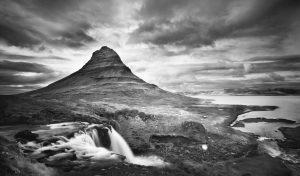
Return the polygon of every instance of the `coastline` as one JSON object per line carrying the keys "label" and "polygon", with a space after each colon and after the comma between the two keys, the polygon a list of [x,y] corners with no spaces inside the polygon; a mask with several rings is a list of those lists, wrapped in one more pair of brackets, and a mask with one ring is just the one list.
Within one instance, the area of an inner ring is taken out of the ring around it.
{"label": "coastline", "polygon": [[226,105],[230,107],[231,107],[233,112],[231,114],[230,118],[225,120],[224,124],[231,127],[231,125],[238,119],[238,115],[239,116],[246,113],[256,111],[272,111],[280,107],[276,106],[265,106],[243,105]]}

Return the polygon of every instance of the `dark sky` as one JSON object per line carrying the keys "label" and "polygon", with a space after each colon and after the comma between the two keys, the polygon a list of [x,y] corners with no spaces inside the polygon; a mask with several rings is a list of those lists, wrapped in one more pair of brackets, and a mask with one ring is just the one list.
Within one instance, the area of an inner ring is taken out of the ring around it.
{"label": "dark sky", "polygon": [[300,86],[300,0],[295,0],[84,0],[0,0],[0,94],[10,94],[22,92],[42,87],[75,71],[88,61],[93,51],[98,49],[105,44],[117,51],[127,65],[139,76],[148,82],[156,84],[165,89],[180,92],[196,92],[202,90],[218,90],[226,88],[233,88],[254,87],[258,88],[275,87],[292,87],[296,88]]}

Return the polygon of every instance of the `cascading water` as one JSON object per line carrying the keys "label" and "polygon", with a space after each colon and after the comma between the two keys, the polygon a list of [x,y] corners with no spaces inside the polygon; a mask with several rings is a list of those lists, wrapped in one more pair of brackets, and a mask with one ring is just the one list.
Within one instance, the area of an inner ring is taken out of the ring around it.
{"label": "cascading water", "polygon": [[[36,149],[36,151],[32,154],[35,155],[39,155],[43,153],[45,151],[50,151],[56,152],[57,150],[57,154],[53,155],[52,159],[58,158],[63,154],[59,151],[63,151],[63,153],[70,153],[74,152],[75,153],[77,158],[80,159],[88,159],[97,161],[98,160],[121,160],[121,156],[117,155],[103,147],[97,147],[94,141],[91,136],[91,134],[83,132],[80,132],[75,134],[73,138],[67,140],[60,140],[48,146],[44,146]],[[35,145],[38,147],[41,145]]]}
{"label": "cascading water", "polygon": [[116,131],[115,131],[113,127],[111,127],[111,131],[109,131],[109,135],[111,142],[111,150],[116,153],[119,154],[120,154],[126,157],[127,161],[133,164],[143,165],[148,166],[164,166],[168,164],[163,161],[163,160],[156,156],[134,156],[134,155],[131,149],[123,137]]}
{"label": "cascading water", "polygon": [[94,142],[97,147],[102,147],[103,146],[101,142],[99,137],[98,132],[96,129],[93,129],[90,135],[92,138]]}
{"label": "cascading water", "polygon": [[114,152],[122,155],[125,156],[128,162],[133,162],[135,157],[131,149],[125,140],[119,133],[115,131],[113,127],[111,127],[111,131],[109,131],[109,135],[111,142],[111,150]]}

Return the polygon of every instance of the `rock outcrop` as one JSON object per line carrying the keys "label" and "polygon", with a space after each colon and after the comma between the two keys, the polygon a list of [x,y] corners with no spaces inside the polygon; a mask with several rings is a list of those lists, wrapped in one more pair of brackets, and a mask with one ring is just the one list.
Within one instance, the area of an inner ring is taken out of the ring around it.
{"label": "rock outcrop", "polygon": [[38,138],[38,134],[32,133],[32,132],[28,130],[24,130],[19,132],[14,136],[17,141],[20,141],[25,143],[29,141],[33,141],[37,139]]}
{"label": "rock outcrop", "polygon": [[186,121],[181,124],[181,127],[183,131],[182,133],[188,136],[194,140],[198,141],[202,143],[207,143],[207,139],[206,130],[202,124],[197,122],[190,121]]}

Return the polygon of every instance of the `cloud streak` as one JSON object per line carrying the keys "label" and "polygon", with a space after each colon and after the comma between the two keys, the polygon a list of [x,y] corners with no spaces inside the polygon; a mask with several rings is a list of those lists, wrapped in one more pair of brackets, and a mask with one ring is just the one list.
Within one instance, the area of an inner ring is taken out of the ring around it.
{"label": "cloud streak", "polygon": [[54,71],[50,69],[44,65],[40,64],[24,62],[13,62],[5,60],[4,61],[0,61],[0,68],[2,71],[5,70],[15,71],[22,72],[27,72],[44,73],[50,73]]}
{"label": "cloud streak", "polygon": [[0,82],[1,92],[4,93],[9,93],[14,91],[18,92],[21,90],[30,90],[30,88],[32,88],[41,87],[38,85],[53,80],[54,80],[61,75],[48,67],[44,65],[40,64],[24,62],[13,62],[5,60],[4,61],[0,61]]}

